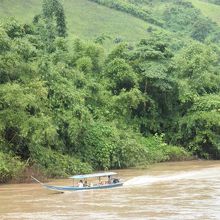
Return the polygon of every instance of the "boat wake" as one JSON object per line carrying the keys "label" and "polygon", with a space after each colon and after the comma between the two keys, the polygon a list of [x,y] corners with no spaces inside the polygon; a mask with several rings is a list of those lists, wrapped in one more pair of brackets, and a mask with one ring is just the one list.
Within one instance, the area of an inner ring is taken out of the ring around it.
{"label": "boat wake", "polygon": [[208,169],[204,169],[197,171],[180,172],[168,175],[153,176],[147,175],[149,176],[138,176],[126,181],[124,184],[124,186],[130,187],[135,186],[152,185],[151,184],[162,182],[176,181],[180,180],[199,179],[209,179],[212,177],[214,177],[219,176],[220,170],[220,169],[212,168],[206,168]]}

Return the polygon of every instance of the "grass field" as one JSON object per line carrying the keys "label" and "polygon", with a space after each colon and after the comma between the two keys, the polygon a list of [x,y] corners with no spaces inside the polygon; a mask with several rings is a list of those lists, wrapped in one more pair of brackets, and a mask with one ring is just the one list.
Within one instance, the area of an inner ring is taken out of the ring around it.
{"label": "grass field", "polygon": [[[105,48],[110,49],[113,45],[113,39],[120,38],[130,42],[135,42],[147,36],[147,29],[150,25],[148,23],[131,15],[112,9],[106,7],[87,0],[62,0],[64,5],[67,20],[68,32],[70,37],[78,37],[84,39],[94,39],[103,34],[111,37],[105,43]],[[0,0],[0,19],[3,19],[7,17],[15,17],[19,21],[29,23],[31,23],[34,15],[39,14],[41,10],[42,0]],[[210,18],[217,23],[220,24],[220,6],[204,2],[200,0],[190,0],[194,6],[201,10],[204,15]],[[158,3],[158,5],[153,13],[162,14],[165,6],[170,3],[167,2],[162,3]]]}
{"label": "grass field", "polygon": [[213,4],[205,2],[198,0],[191,0],[191,1],[196,8],[200,9],[203,14],[211,19],[219,25],[220,25],[220,6]]}
{"label": "grass field", "polygon": [[[67,19],[68,30],[70,36],[74,35],[75,36],[86,39],[93,39],[103,34],[112,36],[112,42],[117,36],[128,41],[133,42],[145,37],[147,34],[148,23],[145,22],[128,14],[111,9],[86,0],[67,0],[63,1]],[[32,20],[34,15],[38,14],[41,10],[41,0],[0,0],[0,18],[4,18],[10,16],[15,17],[17,20],[30,23]]]}
{"label": "grass field", "polygon": [[35,0],[26,0],[28,1],[22,0],[0,0],[0,18],[9,17],[16,17],[17,20],[26,22],[30,22],[32,21],[33,15],[38,14],[41,8],[41,1]]}

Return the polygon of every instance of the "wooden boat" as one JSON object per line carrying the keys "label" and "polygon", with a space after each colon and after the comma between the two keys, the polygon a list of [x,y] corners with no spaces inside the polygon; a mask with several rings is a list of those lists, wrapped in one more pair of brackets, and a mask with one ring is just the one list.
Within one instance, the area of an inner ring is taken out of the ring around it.
{"label": "wooden boat", "polygon": [[[114,172],[105,172],[103,173],[99,173],[80,175],[76,175],[69,177],[69,178],[73,180],[73,185],[71,186],[58,186],[48,185],[41,182],[35,178],[36,177],[31,176],[32,179],[39,183],[45,188],[51,190],[62,192],[69,191],[76,191],[87,190],[104,189],[113,188],[123,186],[123,182],[121,182],[118,178],[114,178],[112,177],[118,174]],[[77,185],[74,184],[75,180],[79,181]],[[94,183],[94,178],[96,179]],[[104,177],[104,181],[103,179]]]}

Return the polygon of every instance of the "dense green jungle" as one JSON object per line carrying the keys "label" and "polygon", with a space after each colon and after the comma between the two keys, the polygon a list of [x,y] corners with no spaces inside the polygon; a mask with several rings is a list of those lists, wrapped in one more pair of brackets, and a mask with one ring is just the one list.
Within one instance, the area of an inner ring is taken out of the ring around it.
{"label": "dense green jungle", "polygon": [[187,160],[192,158],[211,159],[220,159],[220,19],[219,14],[220,0],[165,0],[68,0],[64,1],[54,0],[2,0],[0,4],[0,183],[25,181],[30,174],[41,177],[60,177],[97,170],[119,169],[131,167],[143,167],[156,162]]}

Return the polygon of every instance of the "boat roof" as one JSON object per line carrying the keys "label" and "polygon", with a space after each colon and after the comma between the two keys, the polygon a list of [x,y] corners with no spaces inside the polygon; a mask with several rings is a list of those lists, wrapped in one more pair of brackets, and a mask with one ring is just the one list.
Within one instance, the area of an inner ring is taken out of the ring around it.
{"label": "boat roof", "polygon": [[82,175],[75,175],[68,178],[75,179],[82,179],[89,178],[102,177],[116,175],[118,174],[114,172],[105,172],[101,173],[88,174]]}

